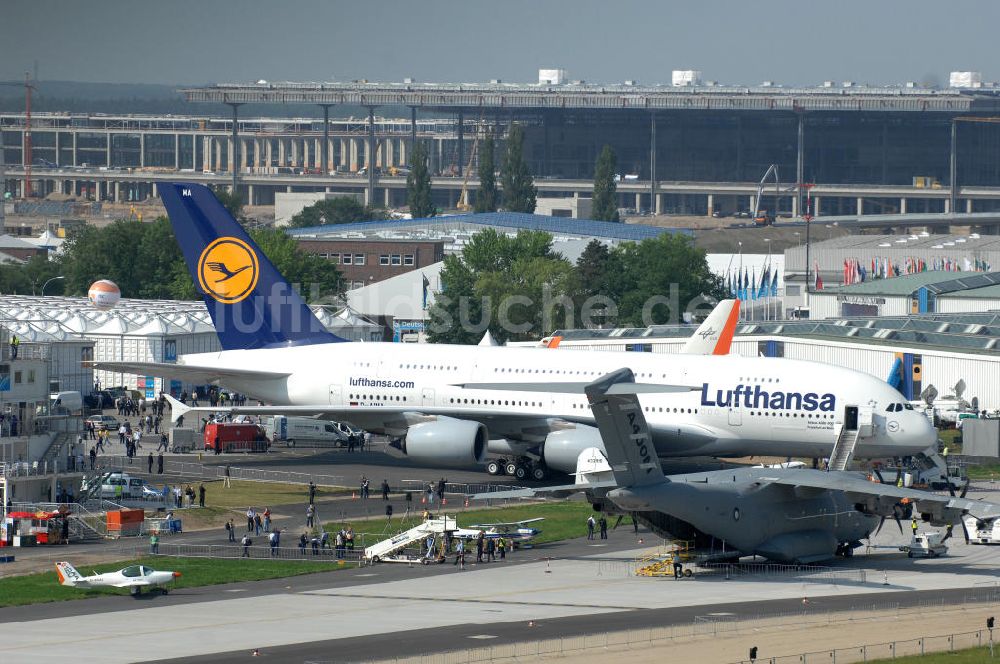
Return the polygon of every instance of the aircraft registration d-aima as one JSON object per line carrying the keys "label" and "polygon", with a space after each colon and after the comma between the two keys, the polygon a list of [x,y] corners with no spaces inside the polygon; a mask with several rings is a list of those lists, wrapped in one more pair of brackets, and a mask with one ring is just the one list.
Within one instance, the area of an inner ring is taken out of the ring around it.
{"label": "aircraft registration d-aima", "polygon": [[[928,420],[907,407],[901,394],[876,377],[834,365],[777,358],[706,355],[555,351],[546,349],[431,344],[347,343],[326,330],[253,241],[205,186],[170,182],[159,189],[188,267],[213,319],[223,351],[183,355],[175,363],[97,362],[97,368],[223,385],[272,405],[229,409],[234,414],[311,415],[350,422],[364,429],[400,438],[399,447],[414,461],[441,466],[465,466],[484,462],[488,452],[520,458],[515,474],[542,479],[548,467],[572,473],[581,450],[603,445],[582,387],[597,377],[627,365],[634,372],[657,452],[661,457],[762,455],[827,457],[838,442],[856,457],[908,456],[928,450],[937,438]],[[174,417],[188,411],[177,403]]]}

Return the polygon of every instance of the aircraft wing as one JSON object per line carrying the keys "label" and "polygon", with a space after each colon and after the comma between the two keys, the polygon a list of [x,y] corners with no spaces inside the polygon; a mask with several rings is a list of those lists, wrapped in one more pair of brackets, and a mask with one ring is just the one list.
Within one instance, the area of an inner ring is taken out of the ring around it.
{"label": "aircraft wing", "polygon": [[257,380],[280,379],[288,376],[291,372],[281,372],[263,371],[254,369],[207,367],[170,363],[144,362],[110,362],[98,361],[92,363],[93,368],[102,370],[140,375],[151,375],[173,379],[186,380],[197,383],[214,383],[232,379]]}
{"label": "aircraft wing", "polygon": [[111,586],[118,588],[147,587],[154,585],[148,581],[141,579],[123,579],[123,580],[110,583]]}
{"label": "aircraft wing", "polygon": [[500,527],[523,526],[532,523],[543,521],[545,517],[539,517],[535,518],[520,521],[512,522],[482,523],[471,526],[469,527],[473,528]]}
{"label": "aircraft wing", "polygon": [[606,481],[586,484],[577,484],[512,490],[475,494],[471,498],[484,500],[518,498],[540,498],[544,497],[559,498],[567,497],[574,494],[595,489],[612,489],[618,486],[614,481]]}
{"label": "aircraft wing", "polygon": [[983,501],[977,501],[955,496],[938,494],[922,490],[885,484],[866,480],[859,476],[840,472],[830,472],[808,469],[793,469],[775,475],[761,474],[760,482],[783,485],[799,488],[808,488],[840,491],[859,497],[883,497],[904,499],[914,503],[935,503],[946,509],[963,511],[982,520],[989,520],[1000,518],[1000,505]]}

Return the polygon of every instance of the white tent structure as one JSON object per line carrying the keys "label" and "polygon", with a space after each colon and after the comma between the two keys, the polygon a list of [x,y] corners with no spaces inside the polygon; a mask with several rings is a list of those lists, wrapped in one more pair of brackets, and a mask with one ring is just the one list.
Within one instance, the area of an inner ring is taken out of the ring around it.
{"label": "white tent structure", "polygon": [[[50,378],[63,390],[78,390],[88,394],[97,380],[102,387],[121,386],[142,392],[151,398],[162,390],[170,392],[191,391],[192,384],[149,377],[90,369],[82,363],[88,361],[174,362],[179,355],[217,351],[221,349],[211,318],[203,302],[193,301],[122,299],[113,310],[97,310],[86,298],[0,295],[0,325],[18,335],[24,344],[38,344],[38,351],[51,358]],[[313,311],[328,330],[350,340],[381,341],[381,327],[344,307],[316,306]]]}

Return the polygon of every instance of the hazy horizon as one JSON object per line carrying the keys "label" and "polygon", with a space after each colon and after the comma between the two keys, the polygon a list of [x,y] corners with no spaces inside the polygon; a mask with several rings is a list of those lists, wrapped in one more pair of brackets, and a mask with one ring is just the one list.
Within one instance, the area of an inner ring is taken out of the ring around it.
{"label": "hazy horizon", "polygon": [[5,56],[0,61],[0,80],[15,81],[37,66],[40,80],[115,83],[152,83],[177,86],[223,82],[352,80],[399,81],[406,77],[428,82],[536,82],[538,68],[566,68],[570,77],[600,84],[634,79],[644,84],[668,83],[673,69],[699,69],[707,80],[750,86],[768,80],[791,86],[812,86],[828,80],[875,84],[924,83],[946,84],[950,70],[982,71],[985,81],[1000,78],[994,43],[1000,4],[961,0],[945,3],[925,1],[875,3],[849,0],[824,5],[778,0],[748,3],[725,0],[678,0],[668,3],[622,0],[612,3],[589,0],[507,0],[503,3],[385,0],[379,3],[297,0],[279,4],[262,0],[177,0],[167,3],[103,0],[99,3],[38,0],[8,6],[0,31]]}

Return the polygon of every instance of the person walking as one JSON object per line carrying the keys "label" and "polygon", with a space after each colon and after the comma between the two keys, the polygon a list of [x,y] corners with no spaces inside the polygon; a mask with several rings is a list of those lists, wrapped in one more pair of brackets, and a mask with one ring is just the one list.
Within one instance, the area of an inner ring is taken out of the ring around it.
{"label": "person walking", "polygon": [[315,500],[316,492],[316,486],[312,480],[310,480],[308,487],[309,503],[310,505],[314,504]]}
{"label": "person walking", "polygon": [[482,563],[483,559],[485,539],[485,535],[484,531],[480,530],[476,538],[476,544],[477,554],[476,563]]}
{"label": "person walking", "polygon": [[199,487],[198,491],[199,499],[199,507],[204,508],[205,504],[206,490],[203,482]]}
{"label": "person walking", "polygon": [[16,360],[17,358],[20,341],[16,334],[12,334],[10,341],[10,352],[11,360]]}
{"label": "person walking", "polygon": [[159,451],[157,458],[157,474],[163,474],[164,460],[163,453]]}
{"label": "person walking", "polygon": [[607,531],[608,525],[606,518],[602,515],[599,520],[600,539],[604,540],[608,539],[608,535]]}
{"label": "person walking", "polygon": [[263,526],[260,514],[255,512],[254,517],[254,521],[255,535],[260,536]]}
{"label": "person walking", "polygon": [[587,540],[593,540],[594,538],[595,527],[596,523],[592,515],[588,517],[587,524]]}
{"label": "person walking", "polygon": [[254,529],[254,521],[255,511],[253,507],[249,507],[246,513],[247,523],[247,531],[251,533]]}
{"label": "person walking", "polygon": [[150,537],[150,554],[158,554],[158,550],[159,538],[157,534],[153,532]]}
{"label": "person walking", "polygon": [[367,477],[363,477],[361,486],[362,490],[362,497],[365,499],[369,499],[370,483]]}
{"label": "person walking", "polygon": [[226,525],[226,529],[228,534],[228,540],[231,544],[236,542],[235,535],[235,526],[234,521],[231,517]]}
{"label": "person walking", "polygon": [[459,539],[456,546],[456,556],[453,565],[459,565],[461,570],[465,570],[465,544],[463,539]]}
{"label": "person walking", "polygon": [[90,469],[92,472],[95,468],[97,453],[96,446],[90,448],[89,454],[90,460]]}
{"label": "person walking", "polygon": [[505,560],[506,548],[506,538],[500,537],[497,543],[497,549],[499,553],[500,560],[503,561]]}
{"label": "person walking", "polygon": [[249,558],[250,554],[249,549],[252,544],[249,532],[244,535],[241,541],[241,545],[244,547],[240,558],[245,557]]}
{"label": "person walking", "polygon": [[314,524],[315,508],[313,504],[309,504],[306,510],[306,527],[312,529]]}
{"label": "person walking", "polygon": [[148,470],[148,474],[152,474],[152,470],[154,461],[153,453],[151,451],[148,455],[147,462]]}
{"label": "person walking", "polygon": [[389,500],[389,496],[390,488],[388,483],[386,479],[384,479],[381,486],[382,498],[385,502]]}
{"label": "person walking", "polygon": [[224,488],[231,488],[231,479],[230,474],[231,476],[230,466],[227,464],[224,469]]}
{"label": "person walking", "polygon": [[489,538],[486,543],[486,562],[495,562],[496,560],[495,552],[496,546],[496,542],[494,538]]}
{"label": "person walking", "polygon": [[269,536],[269,540],[271,552],[270,552],[272,557],[276,557],[278,554],[278,550],[280,539],[280,531],[274,529]]}
{"label": "person walking", "polygon": [[271,513],[269,507],[265,507],[263,514],[263,527],[265,532],[269,532],[272,530],[271,523]]}

